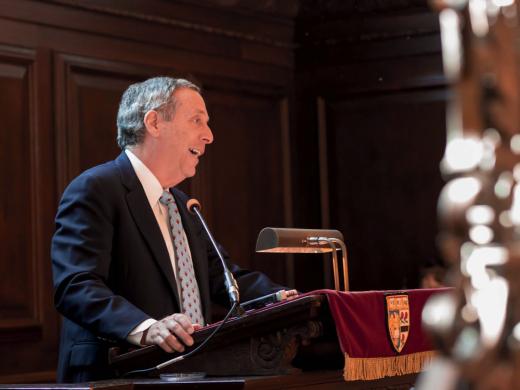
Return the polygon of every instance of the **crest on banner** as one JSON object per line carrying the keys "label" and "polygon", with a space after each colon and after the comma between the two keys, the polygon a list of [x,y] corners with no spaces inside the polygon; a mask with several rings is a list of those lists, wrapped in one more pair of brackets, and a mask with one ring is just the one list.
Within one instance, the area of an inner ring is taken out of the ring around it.
{"label": "crest on banner", "polygon": [[409,299],[407,294],[397,294],[393,295],[386,295],[385,300],[386,314],[388,335],[392,345],[396,352],[400,353],[404,347],[408,338],[410,327],[410,316]]}

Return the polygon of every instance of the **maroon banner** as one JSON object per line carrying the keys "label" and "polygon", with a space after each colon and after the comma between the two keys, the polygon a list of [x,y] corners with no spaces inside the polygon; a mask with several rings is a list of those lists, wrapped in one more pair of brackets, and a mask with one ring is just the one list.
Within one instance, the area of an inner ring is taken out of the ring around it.
{"label": "maroon banner", "polygon": [[[450,291],[449,287],[440,289],[431,289],[388,291],[342,292],[331,290],[321,290],[313,291],[307,294],[323,294],[327,296],[331,313],[335,321],[338,337],[342,351],[352,358],[373,358],[390,357],[434,350],[427,333],[423,331],[421,317],[424,304],[432,294]],[[392,344],[388,322],[388,310],[385,303],[389,295],[408,295],[409,314],[401,313],[402,317],[409,315],[406,342],[399,353]]]}

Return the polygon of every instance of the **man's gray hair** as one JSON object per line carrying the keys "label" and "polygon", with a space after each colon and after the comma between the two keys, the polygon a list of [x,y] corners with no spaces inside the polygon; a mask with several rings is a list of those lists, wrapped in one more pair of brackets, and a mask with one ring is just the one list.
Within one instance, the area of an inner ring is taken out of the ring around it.
{"label": "man's gray hair", "polygon": [[127,90],[123,93],[118,112],[117,119],[117,143],[122,150],[129,146],[134,146],[139,144],[143,141],[145,133],[144,117],[147,112],[151,110],[156,110],[166,120],[171,120],[174,114],[175,108],[175,100],[172,95],[174,91],[181,88],[188,88],[200,92],[200,88],[188,80],[182,79],[176,79],[168,77],[155,77],[142,82],[130,85]]}

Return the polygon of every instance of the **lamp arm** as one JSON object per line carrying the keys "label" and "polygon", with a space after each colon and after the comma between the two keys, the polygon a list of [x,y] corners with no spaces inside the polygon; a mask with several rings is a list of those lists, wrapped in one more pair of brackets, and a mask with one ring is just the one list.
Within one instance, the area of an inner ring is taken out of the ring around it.
{"label": "lamp arm", "polygon": [[348,258],[347,251],[345,243],[341,240],[334,238],[330,238],[330,241],[340,246],[342,253],[342,265],[343,269],[344,285],[344,291],[349,291],[349,283],[348,262]]}
{"label": "lamp arm", "polygon": [[321,245],[325,244],[331,247],[333,267],[334,287],[336,291],[340,291],[339,272],[337,253],[337,248],[332,238],[324,237],[307,237],[306,241],[307,241],[309,245]]}
{"label": "lamp arm", "polygon": [[339,273],[338,260],[337,253],[337,249],[331,239],[327,238],[320,242],[322,243],[326,243],[331,247],[332,251],[333,272],[335,289],[336,291],[340,291]]}

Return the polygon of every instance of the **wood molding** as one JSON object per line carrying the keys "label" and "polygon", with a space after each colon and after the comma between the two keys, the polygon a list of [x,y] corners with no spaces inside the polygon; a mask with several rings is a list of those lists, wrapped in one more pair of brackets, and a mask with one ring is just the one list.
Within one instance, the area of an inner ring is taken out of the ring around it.
{"label": "wood molding", "polygon": [[6,321],[0,325],[0,344],[8,345],[20,342],[22,343],[42,341],[43,333],[44,332],[42,322],[28,320],[26,321]]}
{"label": "wood molding", "polygon": [[[318,121],[318,145],[320,190],[321,228],[326,229],[330,229],[330,209],[329,204],[330,200],[329,193],[329,180],[328,176],[329,172],[328,167],[328,150],[327,146],[328,140],[327,133],[326,102],[324,98],[319,95],[316,100],[317,117]],[[323,257],[323,281],[325,288],[331,288],[332,274],[332,269],[330,257],[327,253],[321,257]]]}
{"label": "wood molding", "polygon": [[41,323],[37,319],[25,318],[5,318],[0,320],[0,333],[7,331],[15,331],[19,329],[29,329],[41,327]]}
{"label": "wood molding", "polygon": [[439,33],[439,27],[437,15],[432,13],[427,13],[386,17],[379,16],[368,19],[361,22],[357,20],[351,20],[323,21],[320,23],[304,25],[304,35],[300,34],[299,41],[301,47],[310,48],[322,46],[335,50],[353,43],[360,43],[364,45],[368,43],[373,43],[383,41],[391,41],[408,40],[416,38],[431,36],[437,36]]}
{"label": "wood molding", "polygon": [[297,14],[300,4],[300,0],[286,0],[282,1],[262,0],[253,0],[255,1],[246,0],[180,0],[186,3],[201,5],[201,4],[215,8],[226,9],[231,9],[235,12],[248,15],[253,14],[257,16],[260,15],[269,19],[276,18],[294,18]]}
{"label": "wood molding", "polygon": [[[283,195],[284,199],[283,206],[285,227],[294,227],[293,208],[292,174],[291,163],[291,151],[289,102],[288,98],[282,98],[279,102],[280,108],[281,130],[281,137],[283,180]],[[295,273],[294,256],[295,255],[289,254],[286,257],[286,286],[294,286],[295,282],[294,271]]]}
{"label": "wood molding", "polygon": [[325,17],[329,17],[333,16],[337,18],[359,14],[379,14],[393,11],[413,8],[424,9],[428,7],[428,2],[424,0],[339,0],[302,0],[300,3],[300,15],[315,16],[318,12]]}
{"label": "wood molding", "polygon": [[311,70],[302,73],[309,81],[317,95],[325,95],[334,99],[358,96],[379,95],[386,93],[394,93],[405,90],[437,88],[445,88],[447,83],[442,71],[442,62],[440,57],[436,55],[426,55],[405,59],[399,58],[389,59],[381,63],[376,61],[344,64]]}
{"label": "wood molding", "polygon": [[215,27],[210,26],[169,17],[161,16],[118,8],[114,7],[98,5],[76,0],[49,0],[53,3],[76,8],[87,11],[91,11],[119,17],[138,20],[150,23],[154,23],[172,27],[178,27],[193,31],[223,36],[229,38],[237,39],[266,45],[276,47],[291,49],[295,47],[294,43],[272,39],[264,35],[252,34],[244,33],[239,31]]}
{"label": "wood molding", "polygon": [[96,58],[60,53],[56,53],[54,57],[55,102],[57,165],[57,190],[60,195],[68,182],[81,171],[79,151],[81,147],[79,133],[77,84],[75,78],[77,74],[105,75],[122,80],[127,79],[135,81],[148,78],[155,74],[165,74],[170,73],[163,69],[151,66],[141,66],[134,64],[96,59]]}
{"label": "wood molding", "polygon": [[0,383],[8,384],[19,383],[47,383],[56,381],[56,371],[35,371],[37,372],[21,373],[22,374],[2,375],[0,377]]}
{"label": "wood molding", "polygon": [[[38,224],[39,207],[38,194],[41,172],[41,168],[38,163],[37,125],[38,119],[37,108],[35,63],[36,59],[36,50],[13,46],[1,45],[0,50],[0,61],[7,65],[12,64],[11,72],[6,67],[4,76],[10,76],[15,79],[19,79],[23,85],[22,108],[24,112],[20,114],[25,117],[27,128],[27,134],[20,134],[21,138],[26,136],[27,154],[28,159],[27,172],[17,172],[23,177],[27,177],[27,192],[29,196],[29,203],[25,205],[28,210],[28,219],[30,223],[30,235],[26,244],[29,258],[23,259],[28,267],[26,270],[28,279],[26,287],[31,293],[28,301],[24,303],[28,306],[23,308],[24,317],[19,317],[21,312],[14,317],[0,318],[0,334],[19,330],[25,334],[30,333],[35,336],[41,329],[41,310],[39,296],[41,289],[41,281],[38,272],[39,259],[42,254],[39,250],[41,237]],[[22,190],[19,188],[12,188],[13,191]],[[8,245],[21,244],[12,242]],[[25,239],[19,237],[20,242]]]}
{"label": "wood molding", "polygon": [[27,48],[23,47],[0,44],[0,58],[9,61],[13,61],[16,63],[25,63],[33,61],[35,57],[36,53],[34,49]]}
{"label": "wood molding", "polygon": [[330,228],[329,192],[328,169],[327,133],[326,110],[326,103],[323,97],[317,96],[318,129],[319,169],[320,174],[321,214],[321,224],[322,228],[326,229]]}

